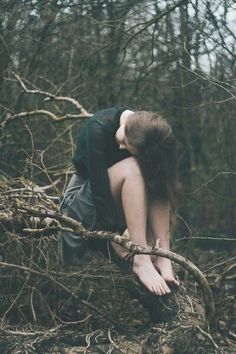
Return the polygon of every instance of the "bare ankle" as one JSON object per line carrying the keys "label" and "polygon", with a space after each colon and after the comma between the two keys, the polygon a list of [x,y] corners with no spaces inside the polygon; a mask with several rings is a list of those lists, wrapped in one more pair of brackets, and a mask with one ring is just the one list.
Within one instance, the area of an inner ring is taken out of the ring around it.
{"label": "bare ankle", "polygon": [[151,259],[149,255],[140,254],[136,254],[134,257],[134,265],[138,266],[142,266],[143,264],[150,263],[151,261]]}

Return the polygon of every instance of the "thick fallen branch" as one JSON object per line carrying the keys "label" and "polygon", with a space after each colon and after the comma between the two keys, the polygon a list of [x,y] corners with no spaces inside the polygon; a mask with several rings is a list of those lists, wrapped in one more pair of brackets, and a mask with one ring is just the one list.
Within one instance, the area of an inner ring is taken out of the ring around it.
{"label": "thick fallen branch", "polygon": [[[14,197],[6,191],[3,194],[3,204],[8,205],[8,210],[6,210],[2,220],[0,214],[0,220],[4,224],[8,218],[7,217],[8,213],[10,221],[13,227],[17,226],[22,236],[27,235],[31,237],[56,234],[56,232],[60,230],[73,232],[87,239],[94,239],[94,238],[110,240],[122,246],[132,254],[148,254],[165,257],[179,264],[190,272],[196,281],[200,286],[203,295],[205,306],[206,317],[209,323],[214,322],[215,308],[212,292],[206,279],[202,272],[191,262],[187,259],[173,252],[158,248],[144,248],[135,244],[127,238],[110,232],[98,231],[89,231],[85,230],[81,223],[67,216],[63,215],[58,212],[58,207],[54,204],[52,208],[47,198],[47,195],[42,192],[38,193],[32,193],[31,197],[28,195],[29,191],[27,191],[28,201],[23,198]],[[34,207],[35,204],[38,208]]]}
{"label": "thick fallen branch", "polygon": [[[18,203],[17,208],[20,213],[38,217],[49,218],[59,221],[61,225],[66,225],[70,227],[66,229],[87,239],[91,239],[96,238],[110,240],[122,246],[133,254],[147,254],[165,257],[179,264],[190,272],[199,285],[201,289],[205,305],[206,318],[211,325],[213,323],[215,316],[215,308],[213,296],[207,280],[201,271],[191,262],[187,259],[173,252],[165,250],[161,248],[144,248],[134,243],[125,237],[110,232],[98,231],[89,231],[85,230],[81,223],[69,217],[54,211],[45,210],[38,210],[32,207],[25,206]],[[23,231],[27,233],[32,233],[33,229],[25,228]]]}

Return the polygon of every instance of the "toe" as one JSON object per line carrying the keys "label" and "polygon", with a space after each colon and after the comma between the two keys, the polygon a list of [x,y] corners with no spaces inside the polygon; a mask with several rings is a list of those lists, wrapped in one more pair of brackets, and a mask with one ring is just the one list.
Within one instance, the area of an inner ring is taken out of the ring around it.
{"label": "toe", "polygon": [[170,290],[164,279],[162,281],[162,287],[164,291],[165,294],[170,292]]}

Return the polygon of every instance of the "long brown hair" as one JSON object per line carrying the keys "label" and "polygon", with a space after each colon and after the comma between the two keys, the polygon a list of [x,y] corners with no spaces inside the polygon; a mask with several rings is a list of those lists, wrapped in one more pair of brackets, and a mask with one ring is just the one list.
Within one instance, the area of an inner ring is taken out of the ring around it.
{"label": "long brown hair", "polygon": [[179,144],[173,134],[170,124],[160,115],[156,113],[145,111],[137,111],[130,116],[125,125],[125,134],[130,145],[136,148],[138,161],[145,181],[148,194],[150,199],[158,199],[161,201],[169,201],[171,212],[171,225],[175,227],[177,209],[179,205],[182,195],[182,188],[178,178],[179,158]]}

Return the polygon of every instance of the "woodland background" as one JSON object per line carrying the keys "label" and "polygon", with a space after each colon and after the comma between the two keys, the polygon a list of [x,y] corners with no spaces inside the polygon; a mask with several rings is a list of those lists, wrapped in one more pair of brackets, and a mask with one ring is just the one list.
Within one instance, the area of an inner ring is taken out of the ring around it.
{"label": "woodland background", "polygon": [[[38,91],[44,91],[56,96],[74,97],[90,113],[103,108],[118,105],[127,105],[132,108],[161,112],[172,124],[175,135],[182,145],[180,175],[184,190],[184,202],[179,212],[179,222],[173,242],[180,252],[187,248],[187,256],[198,261],[203,249],[216,258],[215,252],[219,252],[221,260],[230,257],[235,247],[236,207],[236,161],[235,157],[236,109],[235,95],[236,91],[236,3],[230,0],[182,0],[178,1],[166,0],[159,1],[145,0],[64,0],[40,0],[0,0],[0,172],[2,181],[29,181],[38,186],[43,187],[56,182],[51,192],[56,197],[60,197],[73,170],[71,159],[75,146],[77,132],[84,120],[76,117],[80,112],[71,102],[48,99]],[[20,77],[27,89],[36,90],[34,94],[23,91],[16,74]],[[209,259],[205,255],[200,264],[205,265]],[[52,112],[58,120],[54,120],[47,112]]]}
{"label": "woodland background", "polygon": [[[190,228],[184,231],[186,235],[191,231],[193,235],[201,234],[232,237],[236,226],[235,187],[235,133],[236,129],[235,108],[235,89],[236,23],[235,2],[230,0],[204,1],[111,1],[6,1],[2,0],[0,10],[0,99],[1,121],[8,115],[38,108],[52,110],[59,116],[66,113],[74,113],[72,105],[47,103],[40,96],[24,94],[12,74],[12,71],[29,81],[28,88],[37,88],[58,95],[74,97],[91,113],[99,109],[116,105],[127,105],[135,109],[143,109],[161,112],[172,123],[176,137],[182,144],[181,177],[185,191],[185,201],[180,213]],[[1,143],[0,169],[5,176],[24,176],[42,184],[48,183],[47,172],[51,178],[56,178],[68,168],[75,145],[75,138],[79,123],[78,119],[56,124],[42,115],[12,120]]]}

